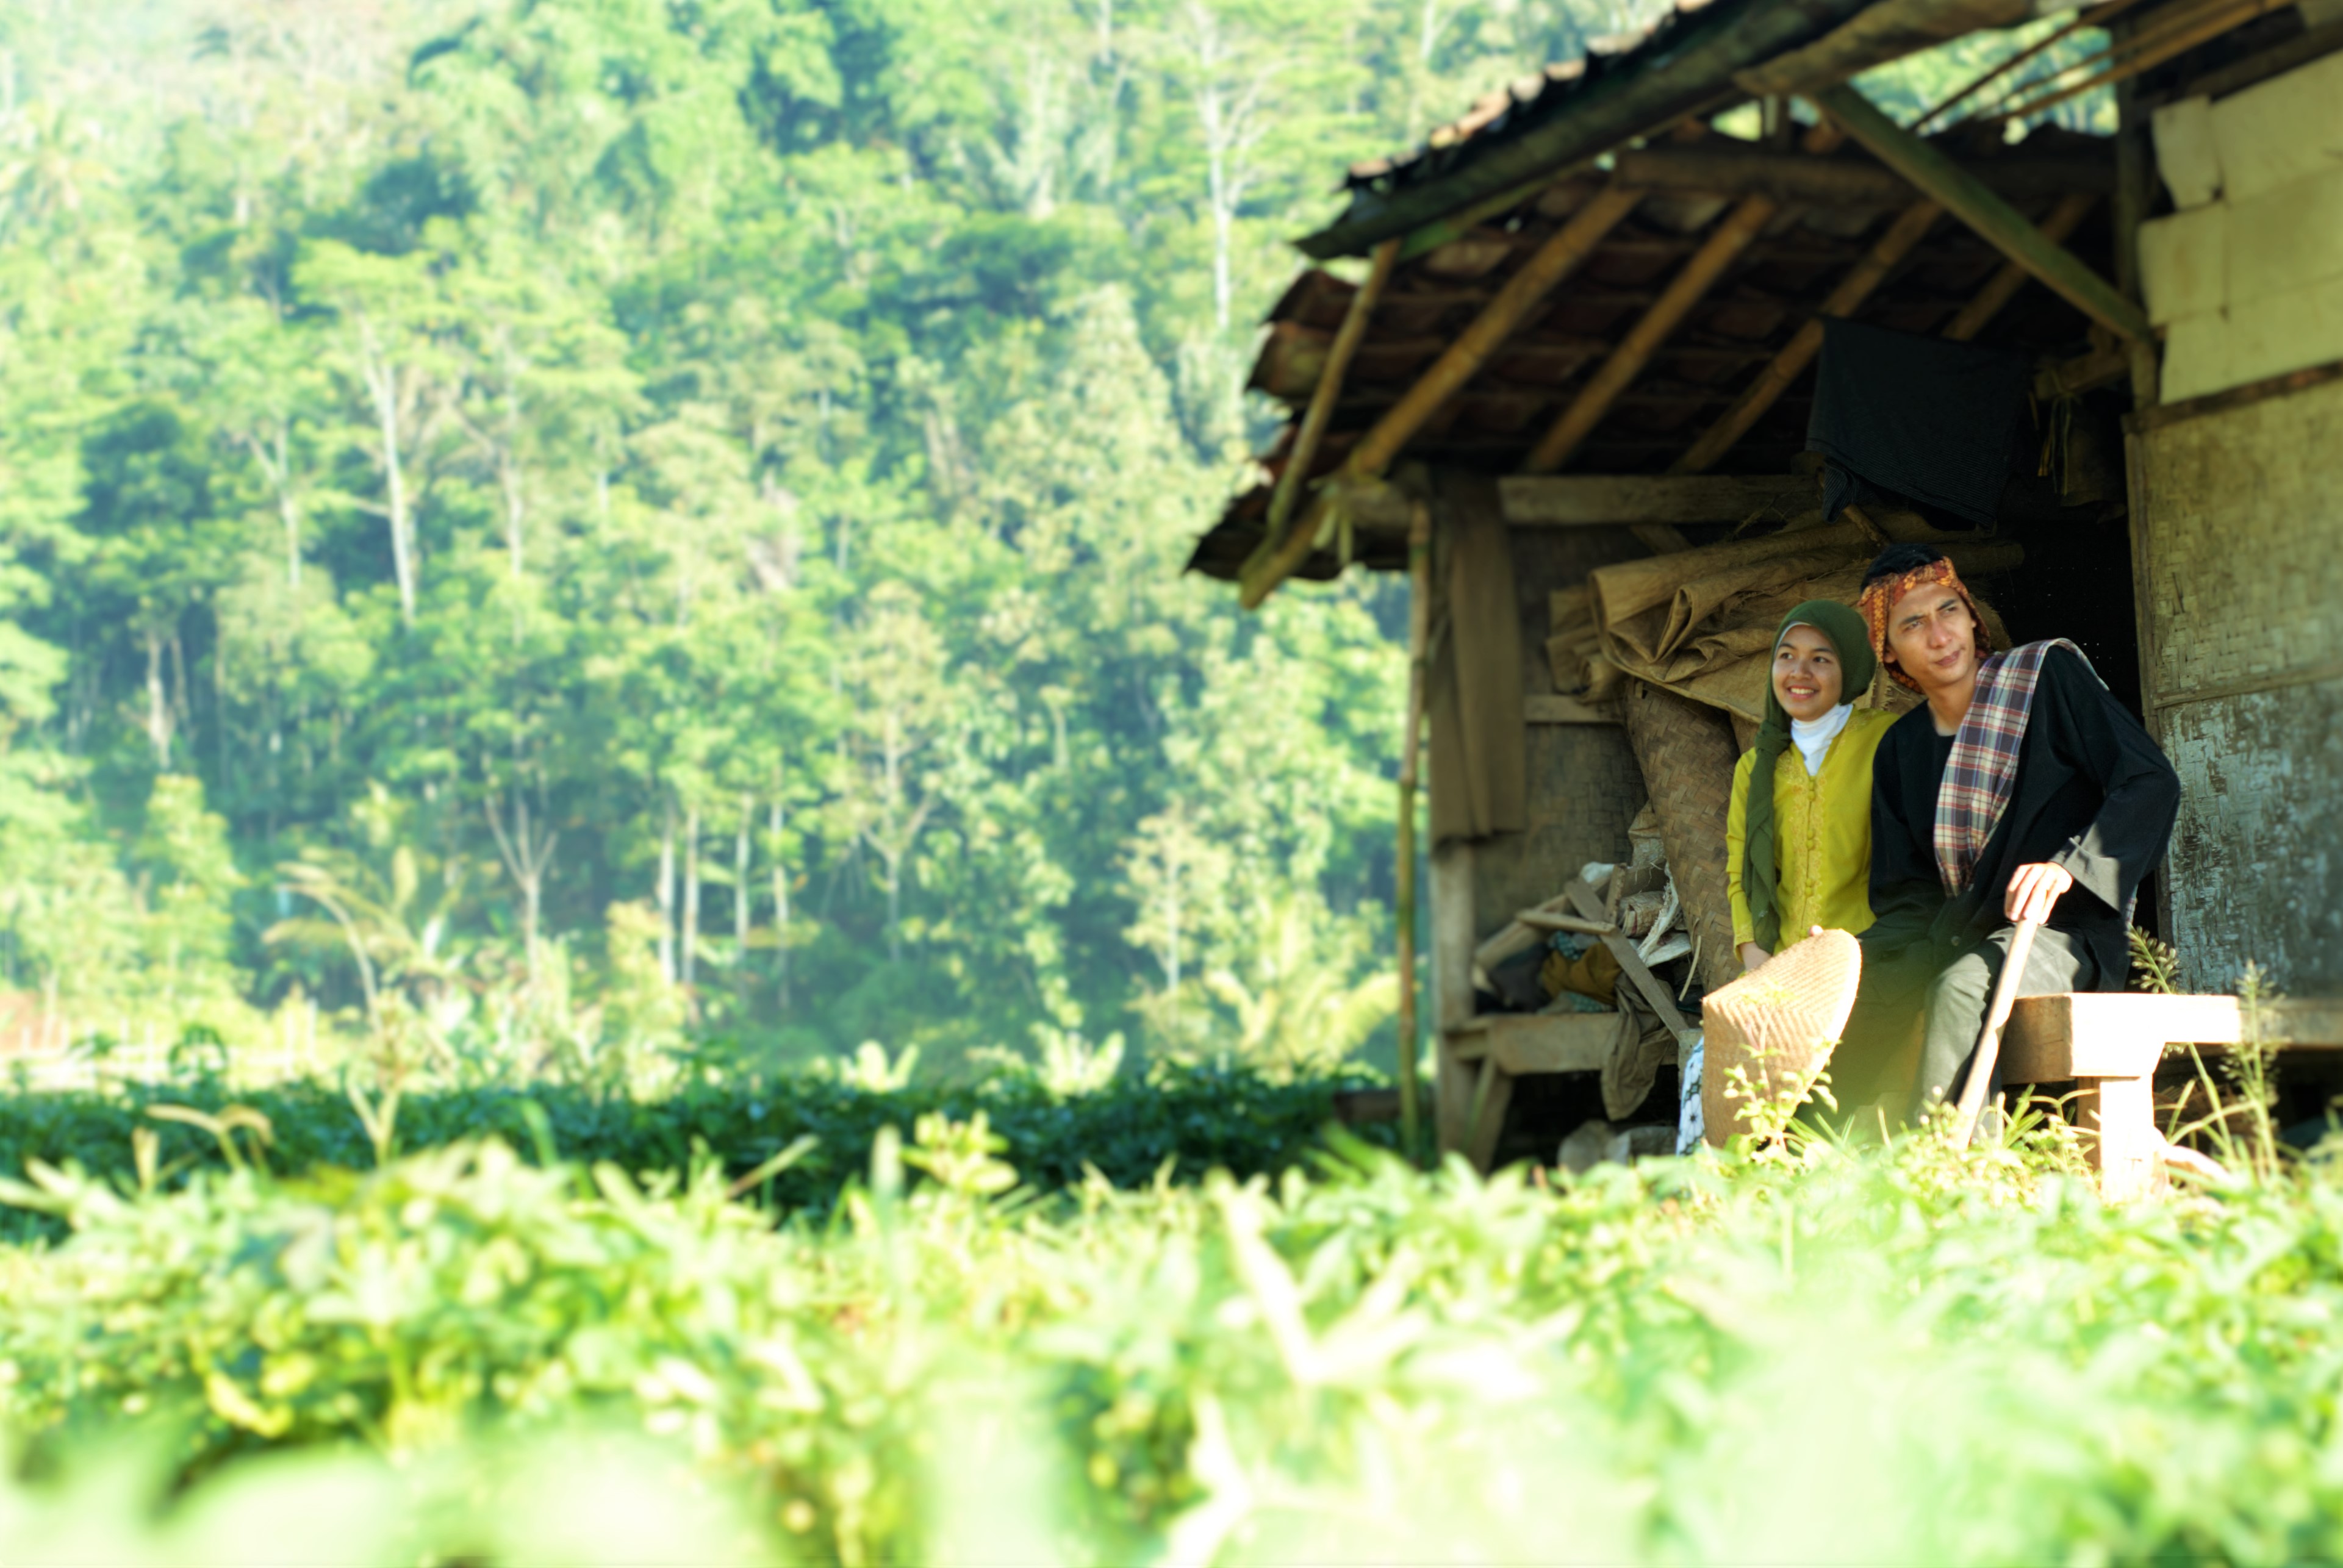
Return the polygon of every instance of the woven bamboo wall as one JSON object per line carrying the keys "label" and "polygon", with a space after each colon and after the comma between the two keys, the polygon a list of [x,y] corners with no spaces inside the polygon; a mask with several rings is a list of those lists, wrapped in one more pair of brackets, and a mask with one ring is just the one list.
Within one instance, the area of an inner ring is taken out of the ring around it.
{"label": "woven bamboo wall", "polygon": [[2172,932],[2197,987],[2227,988],[2247,959],[2264,963],[2281,986],[2302,994],[2343,992],[2343,379],[2157,424],[2132,438],[2136,514],[2144,520],[2140,547],[2147,702],[2183,783],[2183,801],[2168,869]]}

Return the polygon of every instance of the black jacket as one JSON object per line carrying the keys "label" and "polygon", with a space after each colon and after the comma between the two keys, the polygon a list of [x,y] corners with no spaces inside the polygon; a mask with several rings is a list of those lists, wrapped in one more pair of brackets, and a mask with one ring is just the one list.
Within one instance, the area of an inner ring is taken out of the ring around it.
{"label": "black jacket", "polygon": [[1980,856],[1970,889],[1949,901],[1943,894],[1933,842],[1937,791],[1954,739],[1938,735],[1926,705],[1900,718],[1883,739],[1875,759],[1870,900],[1875,922],[1862,937],[1865,965],[1928,957],[1938,966],[2004,925],[2007,885],[2017,867],[2047,860],[2072,874],[2076,886],[2059,900],[2047,924],[2076,934],[2097,960],[2102,977],[2122,977],[2129,969],[2123,912],[2146,874],[2164,859],[2180,797],[2177,775],[2155,742],[2077,655],[2056,648],[2044,658],[2007,808]]}

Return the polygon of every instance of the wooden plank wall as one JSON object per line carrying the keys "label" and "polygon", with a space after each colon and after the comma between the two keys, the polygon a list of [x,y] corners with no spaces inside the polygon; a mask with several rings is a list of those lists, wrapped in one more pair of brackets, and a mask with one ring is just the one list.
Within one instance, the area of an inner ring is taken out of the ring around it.
{"label": "wooden plank wall", "polygon": [[[1643,781],[1623,729],[1615,725],[1539,722],[1527,727],[1528,827],[1523,833],[1502,835],[1476,845],[1473,859],[1475,940],[1484,939],[1507,923],[1515,911],[1556,896],[1588,860],[1614,859],[1627,852],[1627,828],[1645,800]],[[1508,530],[1515,569],[1525,697],[1532,706],[1555,694],[1545,648],[1551,591],[1581,583],[1594,568],[1650,553],[1626,528],[1514,528]],[[1443,486],[1454,505],[1493,505],[1493,492],[1466,484]]]}
{"label": "wooden plank wall", "polygon": [[2343,377],[2241,399],[2236,393],[2151,411],[2130,437],[2145,699],[2158,736],[2181,775],[2184,799],[2167,876],[2172,932],[2197,989],[2228,990],[2246,960],[2261,961],[2282,988],[2298,994],[2343,994]]}

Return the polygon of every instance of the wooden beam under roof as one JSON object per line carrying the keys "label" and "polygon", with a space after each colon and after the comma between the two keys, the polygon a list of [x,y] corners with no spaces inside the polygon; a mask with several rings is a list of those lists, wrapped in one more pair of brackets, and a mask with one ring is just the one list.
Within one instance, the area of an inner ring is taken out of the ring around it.
{"label": "wooden beam under roof", "polygon": [[[1755,195],[1745,197],[1713,231],[1700,250],[1676,276],[1525,458],[1522,471],[1532,474],[1550,473],[1563,467],[1609,411],[1664,342],[1782,207],[1770,196]],[[1826,121],[1809,129],[1800,140],[1800,153],[1807,162],[1818,162],[1844,140],[1845,131]],[[1665,553],[1689,548],[1683,536],[1668,524],[1639,527],[1637,536],[1654,549]]]}
{"label": "wooden beam under roof", "polygon": [[[2002,309],[2030,277],[2031,274],[2014,261],[2006,263],[1945,328],[1941,337],[1965,341],[1974,338]],[[2061,245],[2070,236],[2098,198],[2093,194],[2075,193],[2062,198],[2056,209],[2044,219],[2040,229],[2045,237]]]}
{"label": "wooden beam under roof", "polygon": [[1712,232],[1707,240],[1632,328],[1524,459],[1523,473],[1549,474],[1564,465],[1666,339],[1779,209],[1771,197],[1745,197]]}
{"label": "wooden beam under roof", "polygon": [[2135,342],[2152,342],[2154,332],[2141,308],[2031,224],[2006,200],[1934,146],[1907,133],[1852,86],[1844,85],[1817,92],[1810,101],[1875,155],[1945,206],[2014,261],[2095,320]]}
{"label": "wooden beam under roof", "polygon": [[1640,200],[1642,193],[1615,182],[1594,197],[1509,277],[1493,300],[1393,407],[1387,411],[1353,448],[1333,481],[1319,489],[1299,522],[1282,540],[1266,540],[1241,571],[1240,603],[1246,608],[1256,608],[1308,558],[1322,525],[1332,520],[1332,509],[1345,482],[1378,479],[1406,444],[1478,370],[1523,317],[1588,256]]}
{"label": "wooden beam under roof", "polygon": [[1569,527],[1737,523],[1767,508],[1794,508],[1813,505],[1817,494],[1813,478],[1800,476],[1629,476],[1574,474],[1502,477],[1497,482],[1501,512],[1509,526]]}
{"label": "wooden beam under roof", "polygon": [[1943,215],[1942,206],[1925,199],[1906,209],[1825,300],[1818,315],[1805,323],[1773,360],[1670,469],[1671,474],[1697,475],[1715,466],[1756,420],[1771,408],[1822,349],[1825,317],[1849,316],[1860,307]]}
{"label": "wooden beam under roof", "polygon": [[[1912,201],[1915,184],[1895,167],[1853,156],[1823,157],[1756,146],[1704,145],[1624,150],[1615,158],[1615,176],[1655,190],[1733,197],[1765,195],[1785,206],[1901,208]],[[2031,156],[2016,153],[1988,160],[1943,160],[1989,190],[2016,200],[2043,199],[2080,191],[2106,196],[2113,190],[2117,174],[2111,158],[2081,156]]]}

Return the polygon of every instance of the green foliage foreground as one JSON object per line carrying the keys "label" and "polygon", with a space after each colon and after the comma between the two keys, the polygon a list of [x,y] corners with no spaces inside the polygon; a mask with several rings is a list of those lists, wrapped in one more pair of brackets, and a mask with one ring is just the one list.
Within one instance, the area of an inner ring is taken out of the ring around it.
{"label": "green foliage foreground", "polygon": [[[908,1056],[890,1064],[871,1047],[860,1058],[764,1076],[724,1075],[649,1098],[558,1084],[443,1087],[388,1100],[309,1079],[232,1093],[216,1083],[126,1085],[112,1092],[0,1093],[0,1176],[23,1175],[35,1161],[74,1166],[120,1184],[138,1181],[142,1142],[161,1184],[175,1187],[193,1173],[254,1161],[280,1175],[373,1168],[378,1161],[366,1115],[399,1148],[413,1151],[497,1137],[538,1160],[614,1166],[637,1180],[683,1176],[696,1158],[714,1160],[732,1179],[756,1174],[748,1195],[762,1207],[825,1215],[846,1181],[866,1171],[879,1133],[937,1112],[961,1121],[981,1114],[1028,1184],[1054,1191],[1097,1171],[1117,1186],[1142,1186],[1161,1173],[1190,1182],[1218,1168],[1242,1177],[1285,1171],[1319,1149],[1344,1078],[1273,1079],[1242,1064],[1157,1062],[1143,1075],[1114,1073],[1112,1060],[1072,1063],[1072,1076],[1002,1056],[980,1081],[914,1079]],[[0,1239],[62,1238],[64,1224],[47,1212],[0,1208]],[[1376,1126],[1366,1135],[1389,1141],[1393,1130]]]}
{"label": "green foliage foreground", "polygon": [[[2123,1562],[2328,1558],[2343,1545],[2343,1476],[2334,1400],[2343,1365],[2343,1191],[2322,1168],[2195,1198],[2106,1211],[2056,1161],[2000,1150],[1956,1156],[1924,1138],[1872,1154],[1814,1151],[1802,1164],[1654,1161],[1545,1189],[1523,1177],[1426,1176],[1354,1147],[1311,1176],[1119,1189],[1095,1179],[1050,1199],[1020,1187],[980,1127],[930,1119],[909,1148],[882,1136],[870,1172],[825,1219],[772,1227],[713,1167],[645,1188],[611,1166],[535,1169],[493,1141],[414,1155],[376,1173],[278,1181],[248,1171],[146,1198],[52,1172],[11,1195],[71,1217],[73,1240],[0,1263],[0,1391],[26,1456],[0,1491],[0,1554],[249,1559],[251,1541],[313,1561],[793,1558],[852,1562]],[[162,1433],[137,1462],[112,1423],[129,1417]],[[173,1499],[142,1512],[126,1475]]]}

